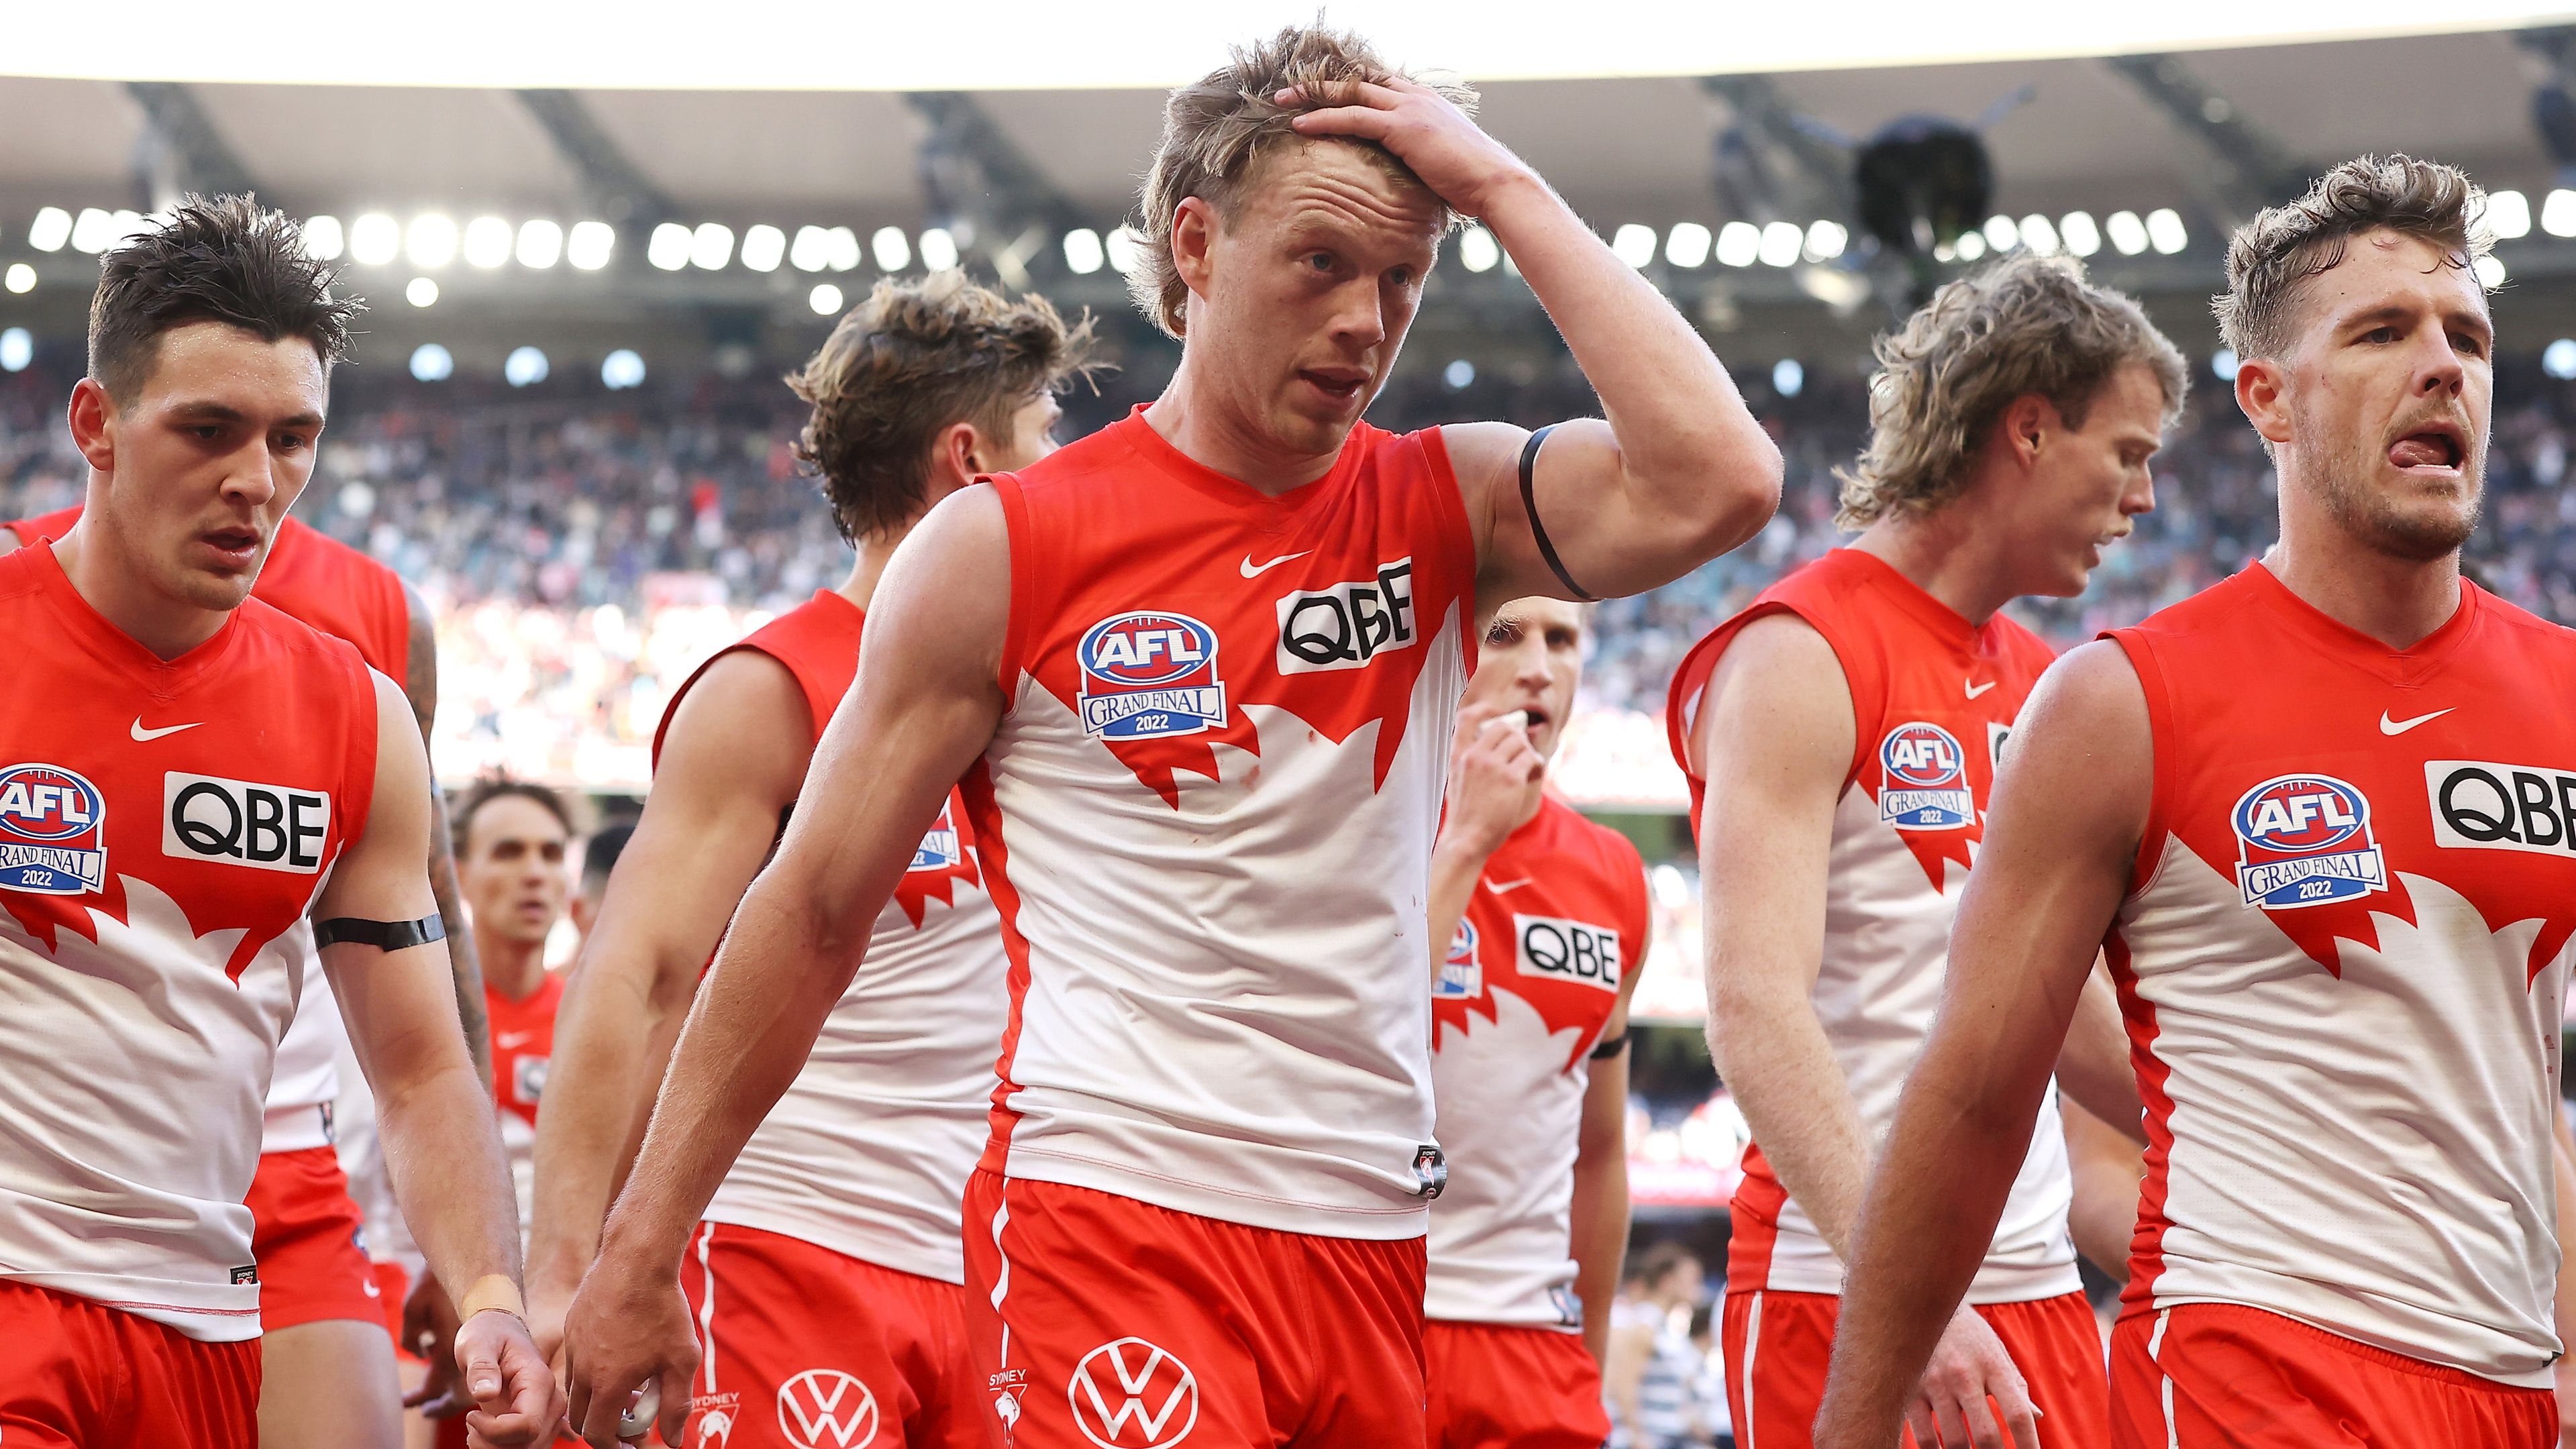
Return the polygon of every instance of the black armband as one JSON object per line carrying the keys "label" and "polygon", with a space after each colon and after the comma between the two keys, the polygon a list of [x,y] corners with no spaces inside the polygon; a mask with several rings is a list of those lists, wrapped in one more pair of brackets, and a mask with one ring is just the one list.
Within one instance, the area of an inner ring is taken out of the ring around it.
{"label": "black armband", "polygon": [[1556,426],[1551,424],[1535,430],[1526,442],[1518,460],[1518,479],[1521,494],[1534,541],[1543,559],[1559,582],[1579,601],[1596,602],[1596,596],[1585,590],[1573,580],[1561,560],[1537,515],[1534,496],[1534,470],[1536,458],[1545,438]]}
{"label": "black armband", "polygon": [[434,914],[417,920],[392,922],[340,916],[315,923],[316,949],[344,942],[372,946],[388,953],[443,940],[447,934],[439,915]]}
{"label": "black armband", "polygon": [[1603,1060],[1615,1057],[1626,1051],[1628,1044],[1628,1033],[1624,1030],[1616,1037],[1606,1037],[1599,1041],[1590,1053],[1590,1058],[1594,1060]]}

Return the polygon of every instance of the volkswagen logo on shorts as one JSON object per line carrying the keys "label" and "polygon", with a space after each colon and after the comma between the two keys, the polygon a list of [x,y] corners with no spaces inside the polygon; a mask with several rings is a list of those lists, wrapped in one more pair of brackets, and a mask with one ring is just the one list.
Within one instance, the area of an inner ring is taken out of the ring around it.
{"label": "volkswagen logo on shorts", "polygon": [[778,1391],[778,1417],[783,1435],[799,1449],[862,1449],[876,1439],[879,1415],[872,1392],[859,1379],[838,1370],[818,1368],[804,1371],[787,1380]]}
{"label": "volkswagen logo on shorts", "polygon": [[1170,1449],[1183,1441],[1194,1426],[1199,1410],[1199,1390],[1191,1369],[1166,1351],[1140,1338],[1126,1337],[1102,1345],[1086,1354],[1075,1367],[1067,1389],[1076,1425],[1088,1441],[1102,1449]]}
{"label": "volkswagen logo on shorts", "polygon": [[1134,610],[1099,621],[1084,633],[1076,650],[1082,674],[1077,703],[1087,733],[1105,739],[1138,739],[1190,734],[1225,723],[1224,687],[1217,674],[1218,638],[1202,621],[1178,614]]}

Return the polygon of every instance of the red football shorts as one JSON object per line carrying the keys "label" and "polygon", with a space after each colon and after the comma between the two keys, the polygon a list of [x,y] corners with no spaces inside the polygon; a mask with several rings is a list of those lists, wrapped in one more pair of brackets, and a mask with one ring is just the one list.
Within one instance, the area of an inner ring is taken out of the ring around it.
{"label": "red football shorts", "polygon": [[1428,1378],[1427,1449],[1599,1449],[1611,1434],[1600,1369],[1580,1336],[1546,1328],[1429,1320],[1425,1325],[1424,1342]]}
{"label": "red football shorts", "polygon": [[1421,1444],[1424,1430],[1424,1239],[1369,1242],[1267,1230],[1164,1209],[1107,1193],[977,1171],[964,1199],[970,1339],[989,1411],[1002,1419],[996,1449],[1282,1449]]}
{"label": "red football shorts", "polygon": [[684,1444],[712,1449],[983,1449],[990,1410],[968,1353],[962,1288],[865,1262],[792,1237],[731,1224],[700,1223],[683,1262],[681,1277],[702,1351]]}
{"label": "red football shorts", "polygon": [[164,1449],[174,1446],[251,1446],[257,1443],[256,1413],[260,1384],[259,1340],[216,1343],[195,1341],[164,1325],[78,1297],[0,1280],[0,1443],[14,1449]]}
{"label": "red football shorts", "polygon": [[362,1247],[363,1217],[352,1199],[333,1147],[322,1147],[262,1154],[246,1202],[254,1217],[254,1258],[258,1266],[262,1328],[271,1332],[311,1322],[336,1319],[383,1322],[386,1311],[373,1267]]}
{"label": "red football shorts", "polygon": [[2114,1330],[2110,1371],[2117,1447],[2147,1449],[2548,1449],[2560,1443],[2555,1397],[2551,1389],[2514,1387],[2360,1343],[2282,1316],[2233,1304],[2190,1304],[2124,1317]]}
{"label": "red football shorts", "polygon": [[[1809,1449],[1826,1377],[1839,1298],[1833,1295],[1763,1291],[1729,1293],[1722,1322],[1727,1395],[1738,1443],[1766,1449]],[[2102,1449],[2111,1442],[2108,1398],[2101,1333],[2087,1300],[2080,1292],[2044,1299],[1978,1306],[1977,1312],[1995,1332],[2024,1377],[2038,1420],[2041,1449]],[[1910,1430],[1899,1442],[1913,1446]]]}

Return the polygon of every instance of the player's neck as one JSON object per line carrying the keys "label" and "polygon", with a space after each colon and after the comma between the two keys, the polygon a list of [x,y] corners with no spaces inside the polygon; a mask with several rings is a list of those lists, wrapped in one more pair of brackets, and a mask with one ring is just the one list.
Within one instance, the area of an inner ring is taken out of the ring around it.
{"label": "player's neck", "polygon": [[546,976],[544,942],[526,943],[490,939],[478,933],[475,946],[486,986],[512,1002],[524,1001],[544,986]]}
{"label": "player's neck", "polygon": [[156,592],[145,581],[141,571],[118,560],[104,538],[91,526],[77,526],[54,544],[55,556],[78,595],[107,622],[162,660],[173,660],[212,639],[229,617],[228,612],[209,609]]}
{"label": "player's neck", "polygon": [[1316,456],[1287,454],[1239,409],[1224,405],[1216,390],[1202,381],[1185,351],[1183,362],[1164,392],[1143,414],[1144,420],[1163,440],[1191,461],[1273,498],[1326,476],[1340,456],[1340,446]]}
{"label": "player's neck", "polygon": [[1926,513],[1894,512],[1871,524],[1851,545],[1885,563],[1975,627],[1980,627],[2014,596],[2004,560],[1996,556],[2001,535],[1997,530],[1977,528],[1968,510],[1953,505]]}
{"label": "player's neck", "polygon": [[2372,548],[2326,517],[2321,507],[2301,507],[2284,487],[2281,538],[2263,558],[2264,565],[2290,592],[2329,617],[2398,651],[2410,648],[2446,624],[2460,606],[2461,594],[2457,552],[2429,560],[2408,559]]}

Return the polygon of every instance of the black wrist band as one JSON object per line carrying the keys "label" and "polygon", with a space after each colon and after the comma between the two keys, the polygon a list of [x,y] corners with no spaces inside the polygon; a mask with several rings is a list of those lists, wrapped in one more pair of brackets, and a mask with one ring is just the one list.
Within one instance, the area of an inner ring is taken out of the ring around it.
{"label": "black wrist band", "polygon": [[1550,424],[1532,432],[1519,456],[1518,477],[1521,495],[1534,540],[1544,561],[1558,580],[1577,600],[1595,603],[1596,596],[1585,590],[1572,579],[1553,546],[1537,515],[1534,498],[1534,468],[1537,455],[1545,438],[1556,425]]}
{"label": "black wrist band", "polygon": [[406,949],[445,939],[446,932],[441,917],[434,914],[417,920],[388,922],[351,917],[332,918],[315,923],[316,949],[344,942],[375,946],[386,953]]}

